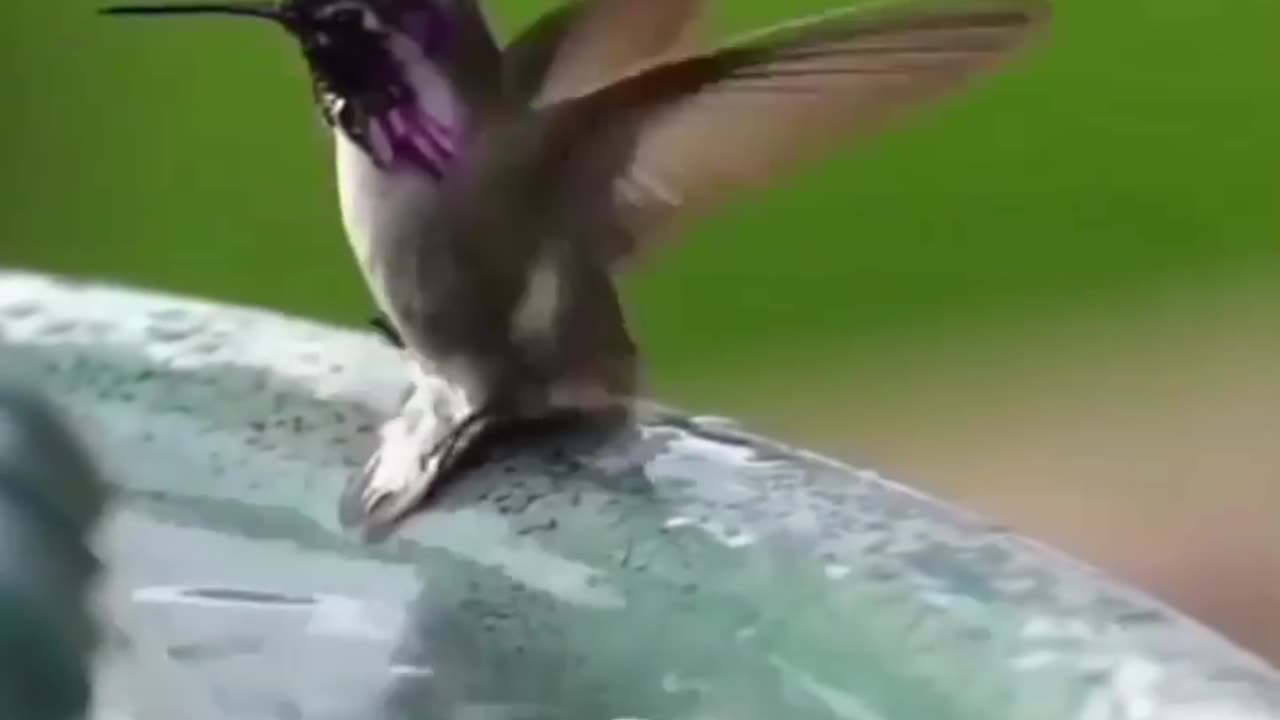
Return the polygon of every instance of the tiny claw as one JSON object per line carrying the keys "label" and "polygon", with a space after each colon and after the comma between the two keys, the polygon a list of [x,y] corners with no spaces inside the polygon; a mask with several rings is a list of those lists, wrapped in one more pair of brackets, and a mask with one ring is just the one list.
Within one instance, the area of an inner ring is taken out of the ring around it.
{"label": "tiny claw", "polygon": [[362,485],[358,482],[351,482],[339,498],[338,507],[338,517],[339,525],[345,530],[352,530],[358,527],[363,523],[364,513],[362,498]]}
{"label": "tiny claw", "polygon": [[373,517],[377,515],[379,510],[383,508],[392,498],[394,493],[385,491],[375,491],[373,494],[366,492],[362,499],[362,514],[366,517]]}
{"label": "tiny claw", "polygon": [[371,455],[362,469],[362,476],[371,476],[375,474],[381,462],[381,453],[376,449]]}
{"label": "tiny claw", "polygon": [[372,475],[364,475],[350,485],[339,501],[339,519],[343,529],[360,531],[366,541],[371,541],[371,533],[384,537],[397,525],[408,509],[422,493],[417,482],[398,488],[383,487],[377,484],[378,479]]}
{"label": "tiny claw", "polygon": [[361,526],[359,536],[362,541],[367,544],[377,544],[382,542],[391,536],[396,528],[395,524],[379,525],[367,523]]}
{"label": "tiny claw", "polygon": [[385,315],[378,315],[369,319],[368,323],[372,327],[390,344],[395,347],[402,350],[406,347],[401,336]]}
{"label": "tiny claw", "polygon": [[408,518],[412,515],[412,511],[428,493],[435,476],[430,468],[412,477],[410,481],[400,488],[368,487],[360,498],[357,525],[365,542],[379,542],[387,537]]}
{"label": "tiny claw", "polygon": [[379,492],[371,497],[365,492],[352,492],[344,493],[339,505],[339,521],[344,530],[356,533],[363,543],[377,543],[387,538],[395,528],[396,524],[384,521],[387,516],[384,510],[386,506],[396,495],[392,492]]}

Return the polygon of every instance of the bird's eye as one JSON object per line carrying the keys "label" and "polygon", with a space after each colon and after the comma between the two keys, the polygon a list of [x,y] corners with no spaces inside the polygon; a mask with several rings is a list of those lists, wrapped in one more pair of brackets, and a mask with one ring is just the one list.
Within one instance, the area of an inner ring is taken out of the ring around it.
{"label": "bird's eye", "polygon": [[323,7],[317,14],[317,20],[331,28],[349,31],[362,29],[375,32],[380,30],[380,22],[370,8],[359,2],[352,0],[338,0]]}
{"label": "bird's eye", "polygon": [[327,17],[328,19],[335,24],[353,27],[360,27],[365,24],[364,17],[364,13],[360,10],[350,7],[346,7],[335,11]]}

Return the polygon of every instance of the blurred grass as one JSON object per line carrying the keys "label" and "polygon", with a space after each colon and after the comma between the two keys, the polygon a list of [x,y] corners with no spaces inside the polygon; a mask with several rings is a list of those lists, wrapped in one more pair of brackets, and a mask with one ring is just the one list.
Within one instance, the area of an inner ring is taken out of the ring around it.
{"label": "blurred grass", "polygon": [[[1123,337],[1154,304],[1173,314],[1213,303],[1240,285],[1280,288],[1280,87],[1268,78],[1280,57],[1272,32],[1280,20],[1280,3],[1264,0],[1209,4],[1187,0],[1064,0],[1056,3],[1053,32],[1027,61],[904,123],[873,142],[841,149],[834,157],[689,229],[687,243],[661,253],[626,282],[630,309],[657,394],[676,402],[750,417],[773,430],[840,445],[803,418],[856,427],[858,417],[923,425],[931,414],[906,399],[917,388],[979,385],[994,393],[1012,374],[1037,372],[1008,364],[1010,348],[1043,345],[1057,327],[1088,322]],[[254,23],[213,18],[142,22],[98,17],[91,0],[17,0],[0,7],[0,80],[10,92],[0,143],[4,156],[0,264],[31,266],[270,306],[351,325],[361,323],[371,310],[338,228],[328,137],[311,110],[304,67],[287,37]],[[796,0],[785,5],[759,2],[718,3],[718,30],[728,33],[836,5],[832,0]],[[507,34],[549,4],[494,2]],[[955,377],[965,365],[987,368],[984,381]],[[1095,338],[1093,350],[1107,352],[1115,344]],[[852,393],[858,406],[828,401]]]}
{"label": "blurred grass", "polygon": [[[1058,1],[1050,40],[1022,63],[870,142],[841,150],[832,158],[689,229],[687,244],[665,251],[626,282],[629,305],[657,393],[680,403],[773,420],[807,377],[867,394],[869,376],[946,372],[972,347],[988,348],[985,364],[994,369],[1008,345],[1087,315],[1123,329],[1140,320],[1129,310],[1156,302],[1208,303],[1243,282],[1273,287],[1280,272],[1280,88],[1268,71],[1280,66],[1273,30],[1280,21],[1280,3],[1264,0],[1205,3],[1190,0]],[[360,324],[371,310],[338,229],[328,139],[310,107],[304,67],[287,37],[254,23],[217,19],[134,22],[97,17],[92,0],[17,0],[0,7],[0,80],[10,93],[0,138],[4,158],[0,263],[101,277],[280,308],[343,323]],[[718,3],[720,31],[729,32],[836,5],[832,0],[796,0],[785,5],[761,2]],[[495,2],[507,33],[550,4]],[[813,399],[792,416],[851,412]]]}
{"label": "blurred grass", "polygon": [[[1239,582],[1256,610],[1280,598],[1280,540],[1266,510],[1280,503],[1280,332],[1280,44],[1277,0],[1058,0],[1050,39],[1023,63],[860,147],[844,148],[824,162],[689,229],[687,244],[665,251],[626,282],[629,306],[659,396],[683,405],[745,417],[770,431],[887,468],[1020,521],[1097,561],[1150,582],[1214,621],[1245,617],[1192,596],[1192,582],[1149,560],[1197,550],[1205,567],[1236,568],[1210,585]],[[91,0],[12,0],[0,6],[0,82],[7,92],[0,128],[0,265],[28,266],[264,305],[347,324],[361,324],[371,309],[339,232],[328,139],[310,107],[304,68],[289,41],[268,28],[222,20],[132,23],[95,17]],[[839,4],[834,0],[720,2],[720,30],[733,31]],[[550,3],[494,2],[508,31]],[[1256,621],[1236,633],[1280,654],[1280,631],[1263,641]]]}
{"label": "blurred grass", "polygon": [[[1051,41],[1026,63],[869,144],[854,148],[689,230],[690,240],[627,284],[634,318],[660,382],[694,395],[705,378],[808,358],[859,355],[889,334],[1046,315],[1058,308],[1118,302],[1158,285],[1230,283],[1234,272],[1279,264],[1280,91],[1265,75],[1280,59],[1274,39],[1280,8],[1273,0],[1241,0],[1212,4],[1187,0],[1059,1]],[[0,77],[10,94],[0,144],[5,158],[1,262],[97,275],[272,306],[346,323],[360,322],[370,309],[339,234],[326,137],[311,113],[302,64],[287,39],[251,23],[213,19],[139,23],[95,17],[89,0],[56,3],[16,0],[0,8],[5,58]],[[736,30],[836,3],[810,0],[783,5],[759,2],[720,3],[724,28]],[[544,0],[503,14],[508,29],[548,4]]]}

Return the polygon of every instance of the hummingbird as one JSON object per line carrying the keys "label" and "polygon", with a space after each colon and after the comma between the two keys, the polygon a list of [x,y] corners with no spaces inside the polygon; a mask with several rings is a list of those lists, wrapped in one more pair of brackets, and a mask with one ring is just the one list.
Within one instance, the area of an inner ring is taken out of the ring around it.
{"label": "hummingbird", "polygon": [[[298,41],[309,66],[316,105],[335,139],[338,189],[346,235],[366,281],[381,309],[370,325],[401,350],[408,350],[392,319],[395,312],[383,277],[390,264],[415,259],[386,252],[384,238],[429,230],[448,161],[468,124],[463,117],[513,115],[515,108],[600,83],[631,65],[690,47],[708,5],[705,0],[576,0],[545,14],[501,50],[475,0],[375,0],[364,2],[289,0],[278,2],[108,7],[102,12],[114,15],[220,15],[265,20],[284,28]],[[462,412],[466,398],[428,372],[417,372],[398,414],[381,428],[382,442],[342,501],[344,523],[358,522],[366,500],[354,491],[395,487],[411,474],[427,477],[429,466],[413,448],[428,447]],[[422,353],[406,352],[411,370],[421,370]],[[480,429],[475,422],[457,427],[456,438],[467,428]]]}
{"label": "hummingbird", "polygon": [[399,415],[384,425],[382,443],[341,503],[344,524],[361,526],[367,538],[384,537],[418,510],[461,456],[481,442],[487,428],[569,412],[624,414],[639,390],[640,362],[616,289],[616,274],[639,256],[676,239],[683,224],[834,149],[836,145],[873,134],[911,108],[940,99],[1008,61],[1048,19],[1042,0],[913,0],[855,6],[779,24],[706,48],[695,43],[703,3],[674,0],[582,0],[559,7],[500,48],[474,0],[286,0],[280,3],[114,7],[113,14],[219,13],[268,20],[294,37],[310,70],[317,107],[333,131],[343,226],[391,337],[400,344],[414,378]]}

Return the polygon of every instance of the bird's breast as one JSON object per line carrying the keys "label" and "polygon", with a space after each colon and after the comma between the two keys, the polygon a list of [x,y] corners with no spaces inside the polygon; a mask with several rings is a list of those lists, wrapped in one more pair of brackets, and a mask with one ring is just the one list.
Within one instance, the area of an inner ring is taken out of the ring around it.
{"label": "bird's breast", "polygon": [[418,236],[425,242],[438,192],[434,180],[410,169],[383,169],[374,164],[361,148],[340,132],[335,132],[337,182],[342,222],[348,241],[376,303],[383,312],[394,317],[394,310],[386,295],[386,276],[395,265],[414,262],[417,258],[395,257],[394,249],[415,246],[415,243],[398,242],[407,236]]}

